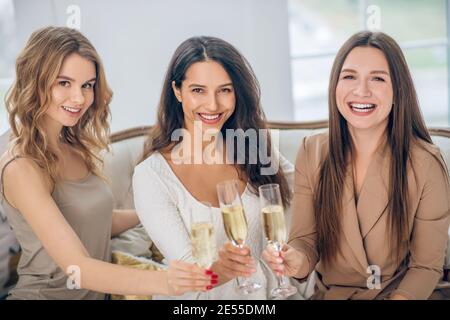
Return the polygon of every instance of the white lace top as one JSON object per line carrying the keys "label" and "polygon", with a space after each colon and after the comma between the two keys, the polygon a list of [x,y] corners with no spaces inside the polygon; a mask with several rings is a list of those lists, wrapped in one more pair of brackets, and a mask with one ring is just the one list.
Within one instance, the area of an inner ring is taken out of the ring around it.
{"label": "white lace top", "polygon": [[[191,223],[189,213],[192,209],[198,212],[207,208],[193,197],[180,181],[162,155],[156,152],[136,167],[133,177],[134,200],[137,213],[143,226],[154,243],[168,261],[179,259],[186,261],[193,262],[189,232]],[[247,295],[241,294],[236,291],[236,283],[234,279],[207,292],[188,293],[179,297],[170,297],[170,299],[269,299],[271,289],[277,285],[276,279],[270,270],[261,259],[261,253],[266,244],[261,221],[259,198],[249,190],[247,185],[242,197],[248,224],[248,235],[245,243],[250,247],[252,255],[258,262],[257,272],[251,278],[262,284],[263,288],[253,294]],[[213,222],[218,248],[228,241],[224,229],[220,209],[213,207]],[[280,167],[285,173],[290,186],[293,186],[294,166],[284,158],[280,157]],[[286,210],[288,225],[290,218],[290,210]],[[154,299],[163,299],[168,297],[155,296]]]}

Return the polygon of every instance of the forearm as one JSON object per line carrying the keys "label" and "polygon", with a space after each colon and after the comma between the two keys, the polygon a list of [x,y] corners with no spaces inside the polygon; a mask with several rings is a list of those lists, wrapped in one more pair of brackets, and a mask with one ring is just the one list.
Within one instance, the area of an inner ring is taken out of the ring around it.
{"label": "forearm", "polygon": [[392,292],[391,296],[400,295],[404,297],[409,300],[421,300],[428,299],[432,293],[436,286],[439,281],[441,274],[438,270],[427,269],[421,268],[409,268],[396,290]]}
{"label": "forearm", "polygon": [[114,209],[112,216],[112,225],[111,236],[113,237],[118,235],[135,226],[140,223],[140,222],[135,210],[131,209],[126,210],[122,210]]}
{"label": "forearm", "polygon": [[104,293],[126,295],[152,295],[157,294],[168,295],[168,290],[167,275],[166,271],[157,271],[143,270],[122,266],[116,265],[90,258],[85,258],[80,265],[79,282],[81,288]]}

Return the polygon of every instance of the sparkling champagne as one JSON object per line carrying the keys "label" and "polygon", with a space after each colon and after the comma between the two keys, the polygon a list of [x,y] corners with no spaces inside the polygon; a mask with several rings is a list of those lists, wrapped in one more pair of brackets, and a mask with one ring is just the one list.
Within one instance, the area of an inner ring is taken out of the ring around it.
{"label": "sparkling champagne", "polygon": [[264,227],[266,236],[269,243],[278,244],[280,245],[286,242],[286,231],[283,206],[277,205],[270,205],[263,208],[262,210]]}
{"label": "sparkling champagne", "polygon": [[212,224],[208,222],[202,222],[198,223],[194,223],[191,228],[191,239],[193,256],[195,260],[198,265],[204,268],[209,268],[215,260],[217,254],[215,238],[214,234],[214,230]]}
{"label": "sparkling champagne", "polygon": [[238,246],[243,245],[247,236],[247,221],[245,215],[244,210],[242,206],[232,206],[228,207],[225,207],[221,209],[225,230],[226,234],[229,239],[233,244]]}

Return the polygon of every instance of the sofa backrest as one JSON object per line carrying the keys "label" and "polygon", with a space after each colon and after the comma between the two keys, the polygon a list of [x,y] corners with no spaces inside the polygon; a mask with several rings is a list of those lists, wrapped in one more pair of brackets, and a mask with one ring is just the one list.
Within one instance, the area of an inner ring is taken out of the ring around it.
{"label": "sofa backrest", "polygon": [[[104,172],[106,176],[110,181],[114,196],[116,208],[134,208],[131,184],[131,178],[133,173],[134,167],[141,157],[145,139],[150,127],[140,127],[119,132],[112,135],[111,152],[104,155],[105,165]],[[279,136],[279,150],[284,157],[294,164],[297,152],[303,137],[326,131],[327,122],[321,121],[322,122],[295,123],[269,122],[273,137]],[[430,129],[432,136],[433,142],[440,148],[447,165],[450,171],[450,128],[446,129]]]}
{"label": "sofa backrest", "polygon": [[[114,196],[116,208],[134,208],[132,189],[132,177],[134,168],[141,156],[146,135],[149,131],[150,127],[141,127],[123,131],[112,135],[112,152],[105,155],[105,175],[109,178]],[[271,128],[273,139],[279,141],[279,149],[282,155],[294,164],[297,152],[303,137],[322,132],[327,130],[327,121],[318,121],[320,122],[298,123],[268,122],[268,126]],[[440,148],[450,172],[450,128],[430,128],[430,132],[434,143]],[[450,244],[447,250],[446,264],[450,269]],[[120,249],[120,240],[112,243]]]}

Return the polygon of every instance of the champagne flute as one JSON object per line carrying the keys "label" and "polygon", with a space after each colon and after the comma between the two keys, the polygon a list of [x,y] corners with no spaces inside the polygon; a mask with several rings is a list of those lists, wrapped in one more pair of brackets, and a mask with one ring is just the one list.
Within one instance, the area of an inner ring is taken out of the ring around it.
{"label": "champagne flute", "polygon": [[[263,223],[266,237],[270,245],[274,247],[277,252],[281,252],[282,248],[286,241],[286,228],[283,205],[282,202],[279,185],[277,184],[267,184],[259,186],[259,195],[263,219]],[[285,298],[297,293],[297,288],[291,285],[290,284],[286,276],[278,276],[278,287],[271,290],[271,294],[273,297],[280,298]]]}
{"label": "champagne flute", "polygon": [[217,258],[217,251],[216,242],[212,220],[212,212],[211,205],[206,202],[201,202],[205,208],[199,209],[191,209],[190,212],[191,225],[190,234],[192,248],[192,252],[195,262],[202,268],[209,269],[213,263]]}
{"label": "champagne flute", "polygon": [[[219,183],[217,186],[218,197],[221,209],[224,226],[227,237],[235,247],[243,248],[245,244],[245,240],[247,236],[247,222],[241,198],[239,193],[238,182],[235,180],[230,180]],[[244,294],[249,294],[255,292],[263,286],[256,282],[251,281],[246,278],[237,277],[236,279],[239,291]]]}

